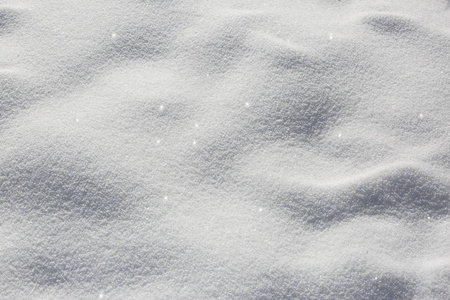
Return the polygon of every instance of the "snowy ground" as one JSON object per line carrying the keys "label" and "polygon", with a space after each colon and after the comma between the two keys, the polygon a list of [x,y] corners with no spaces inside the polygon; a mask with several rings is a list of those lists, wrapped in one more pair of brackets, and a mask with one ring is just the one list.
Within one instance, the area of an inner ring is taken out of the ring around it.
{"label": "snowy ground", "polygon": [[310,0],[244,1],[202,0],[198,1],[154,0],[0,0],[0,300],[44,299],[362,299],[450,299],[450,8],[447,0]]}

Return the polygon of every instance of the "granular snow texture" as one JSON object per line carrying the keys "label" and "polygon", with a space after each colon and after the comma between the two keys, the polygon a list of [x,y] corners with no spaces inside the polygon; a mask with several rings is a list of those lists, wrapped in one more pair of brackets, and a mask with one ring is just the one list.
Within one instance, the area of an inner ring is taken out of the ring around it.
{"label": "granular snow texture", "polygon": [[195,0],[8,0],[0,2],[0,300],[56,299],[253,299],[284,300],[303,299],[450,300],[450,12],[448,0],[301,0],[253,1]]}

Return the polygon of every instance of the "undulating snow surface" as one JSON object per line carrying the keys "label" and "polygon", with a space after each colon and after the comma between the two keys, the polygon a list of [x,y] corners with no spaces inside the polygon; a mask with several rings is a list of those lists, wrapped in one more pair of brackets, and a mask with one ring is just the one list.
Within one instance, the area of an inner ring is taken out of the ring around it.
{"label": "undulating snow surface", "polygon": [[450,299],[450,8],[447,0],[312,0],[242,1],[204,0],[195,1],[157,0],[4,0],[0,5],[0,300],[53,299],[411,299]]}

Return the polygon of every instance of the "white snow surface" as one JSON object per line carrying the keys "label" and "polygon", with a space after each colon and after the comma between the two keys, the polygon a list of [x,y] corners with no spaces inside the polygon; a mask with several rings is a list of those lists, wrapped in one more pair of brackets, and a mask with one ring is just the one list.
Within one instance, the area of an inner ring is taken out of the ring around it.
{"label": "white snow surface", "polygon": [[447,0],[280,0],[274,1],[170,0],[0,0],[0,300],[57,299],[321,299],[415,299],[450,299],[450,11]]}

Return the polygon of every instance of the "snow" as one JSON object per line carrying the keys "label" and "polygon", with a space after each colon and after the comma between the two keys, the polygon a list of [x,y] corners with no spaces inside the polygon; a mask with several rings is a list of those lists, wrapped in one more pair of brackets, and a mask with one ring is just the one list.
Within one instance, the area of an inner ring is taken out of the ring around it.
{"label": "snow", "polygon": [[450,13],[447,0],[351,1],[321,0],[261,2],[257,1],[49,0],[7,0],[0,5],[0,300],[52,299],[450,299],[450,119]]}

